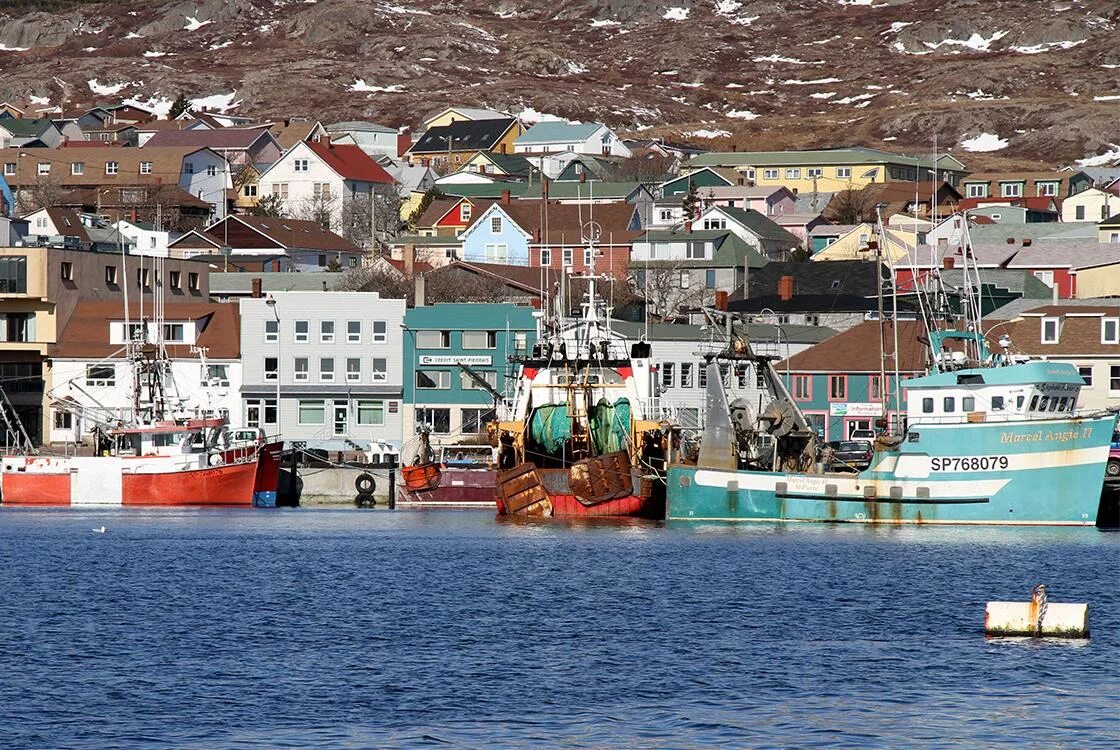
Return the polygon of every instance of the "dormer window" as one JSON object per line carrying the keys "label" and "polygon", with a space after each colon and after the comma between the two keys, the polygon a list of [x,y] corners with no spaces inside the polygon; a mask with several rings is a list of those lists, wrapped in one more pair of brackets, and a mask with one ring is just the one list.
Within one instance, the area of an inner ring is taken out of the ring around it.
{"label": "dormer window", "polygon": [[460,221],[464,223],[469,222],[471,217],[471,211],[472,207],[470,203],[464,203],[460,205]]}
{"label": "dormer window", "polygon": [[1041,343],[1046,344],[1055,344],[1059,342],[1060,320],[1056,317],[1043,317],[1041,320]]}
{"label": "dormer window", "polygon": [[1022,197],[1022,183],[1017,182],[1001,183],[1001,197],[1008,197],[1015,198]]}
{"label": "dormer window", "polygon": [[118,174],[119,168],[119,163],[115,161],[109,161],[105,163],[105,175],[114,175]]}
{"label": "dormer window", "polygon": [[1120,344],[1120,317],[1107,317],[1101,319],[1101,344]]}

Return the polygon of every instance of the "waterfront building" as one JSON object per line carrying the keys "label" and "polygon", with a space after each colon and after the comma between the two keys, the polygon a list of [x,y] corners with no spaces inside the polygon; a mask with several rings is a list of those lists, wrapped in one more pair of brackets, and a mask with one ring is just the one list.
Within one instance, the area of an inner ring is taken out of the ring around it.
{"label": "waterfront building", "polygon": [[[421,425],[430,425],[432,446],[474,443],[484,439],[487,423],[493,419],[497,396],[510,397],[507,381],[517,367],[509,361],[511,355],[528,353],[536,339],[535,307],[505,303],[443,303],[409,309],[405,315],[404,366],[409,375],[404,384],[404,431],[407,437],[415,435]],[[402,450],[402,461],[411,460],[416,444],[414,440]],[[485,382],[489,388],[483,387],[474,376]]]}
{"label": "waterfront building", "polygon": [[400,446],[402,384],[405,374],[401,359],[405,299],[383,299],[377,292],[276,291],[266,296],[252,296],[238,300],[241,312],[241,347],[244,373],[241,394],[241,423],[248,427],[261,427],[269,434],[280,434],[289,443],[300,443],[306,448],[333,452],[368,450],[375,442]]}

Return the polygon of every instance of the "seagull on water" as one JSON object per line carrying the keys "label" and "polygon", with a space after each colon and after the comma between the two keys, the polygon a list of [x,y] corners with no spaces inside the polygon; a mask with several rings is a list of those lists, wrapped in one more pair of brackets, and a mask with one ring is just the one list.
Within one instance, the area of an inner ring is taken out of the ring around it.
{"label": "seagull on water", "polygon": [[102,526],[91,530],[95,533],[105,533],[106,531],[106,526]]}

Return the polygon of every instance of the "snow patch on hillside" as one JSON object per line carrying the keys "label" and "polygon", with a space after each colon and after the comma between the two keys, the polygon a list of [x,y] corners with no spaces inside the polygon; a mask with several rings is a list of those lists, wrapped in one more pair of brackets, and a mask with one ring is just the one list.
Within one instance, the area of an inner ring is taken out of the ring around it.
{"label": "snow patch on hillside", "polygon": [[205,110],[222,112],[239,107],[241,103],[240,99],[235,101],[236,91],[226,94],[217,94],[190,100],[194,110]]}
{"label": "snow patch on hillside", "polygon": [[1105,95],[1101,96],[1095,96],[1092,101],[1115,101],[1120,100],[1120,95]]}
{"label": "snow patch on hillside", "polygon": [[117,94],[125,88],[131,85],[136,85],[136,82],[123,82],[115,84],[102,84],[95,78],[88,80],[87,84],[91,92],[99,96],[111,96]]}
{"label": "snow patch on hillside", "polygon": [[29,97],[29,103],[36,105],[49,105],[50,101],[49,97],[45,97],[33,95]]}
{"label": "snow patch on hillside", "polygon": [[728,117],[735,119],[750,120],[757,119],[760,115],[749,110],[731,110],[726,113]]}
{"label": "snow patch on hillside", "polygon": [[8,51],[19,52],[26,51],[31,48],[26,47],[22,47],[8,46],[0,43],[0,51]]}
{"label": "snow patch on hillside", "polygon": [[826,78],[809,80],[793,79],[788,79],[781,81],[781,85],[807,85],[824,84],[841,82],[841,79],[833,77]]}
{"label": "snow patch on hillside", "polygon": [[535,124],[541,122],[562,122],[572,124],[579,124],[579,121],[570,120],[554,114],[541,112],[530,106],[524,106],[521,111],[517,113],[513,113],[513,116],[526,124]]}
{"label": "snow patch on hillside", "polygon": [[1008,144],[1008,140],[991,133],[982,133],[978,135],[960,142],[961,149],[971,152],[988,152],[1000,150],[1006,148]]}
{"label": "snow patch on hillside", "polygon": [[1008,31],[995,31],[990,37],[985,37],[980,34],[975,32],[966,39],[945,39],[938,42],[922,42],[925,46],[932,50],[938,49],[942,46],[962,46],[977,51],[985,52],[990,50],[990,45],[1007,35]]}
{"label": "snow patch on hillside", "polygon": [[662,17],[667,20],[680,21],[688,20],[690,9],[683,7],[669,7]]}
{"label": "snow patch on hillside", "polygon": [[396,84],[382,87],[368,84],[362,79],[357,79],[349,86],[348,90],[352,92],[387,93],[399,93],[404,91],[404,87],[400,84]]}
{"label": "snow patch on hillside", "polygon": [[605,20],[601,20],[597,19],[590,22],[590,26],[593,28],[597,28],[621,26],[621,21],[607,19]]}
{"label": "snow patch on hillside", "polygon": [[213,20],[207,20],[201,21],[195,17],[191,16],[185,16],[186,24],[183,28],[184,30],[193,32],[205,26],[213,23]]}
{"label": "snow patch on hillside", "polygon": [[711,139],[722,137],[727,137],[731,135],[730,131],[721,130],[697,129],[699,130],[688,131],[683,133],[684,137],[689,137]]}
{"label": "snow patch on hillside", "polygon": [[169,53],[163,51],[153,50],[148,50],[143,53],[143,56],[147,58],[156,58],[165,56],[169,54]]}
{"label": "snow patch on hillside", "polygon": [[1057,49],[1070,49],[1086,42],[1086,39],[1068,41],[1046,42],[1028,46],[1013,46],[1009,48],[1011,51],[1023,54],[1038,54],[1048,52]]}
{"label": "snow patch on hillside", "polygon": [[173,100],[169,98],[161,97],[157,95],[144,100],[137,98],[130,98],[123,100],[123,104],[135,106],[153,113],[158,118],[166,118],[169,114],[170,110],[173,105]]}
{"label": "snow patch on hillside", "polygon": [[1103,154],[1093,156],[1075,161],[1077,165],[1083,167],[1107,166],[1120,161],[1120,145],[1114,144],[1109,144],[1110,150]]}

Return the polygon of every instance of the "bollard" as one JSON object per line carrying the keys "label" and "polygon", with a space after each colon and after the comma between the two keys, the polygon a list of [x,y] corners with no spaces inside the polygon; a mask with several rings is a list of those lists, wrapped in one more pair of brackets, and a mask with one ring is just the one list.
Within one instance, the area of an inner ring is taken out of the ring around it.
{"label": "bollard", "polygon": [[389,494],[388,501],[388,506],[390,510],[395,510],[396,506],[396,501],[395,478],[396,480],[395,469],[396,463],[394,459],[390,457],[389,461],[388,480],[388,490]]}
{"label": "bollard", "polygon": [[1040,584],[1033,589],[1031,602],[987,602],[985,617],[985,636],[1019,636],[1089,638],[1089,614],[1088,605],[1083,603],[1060,603],[1048,601],[1045,586]]}

